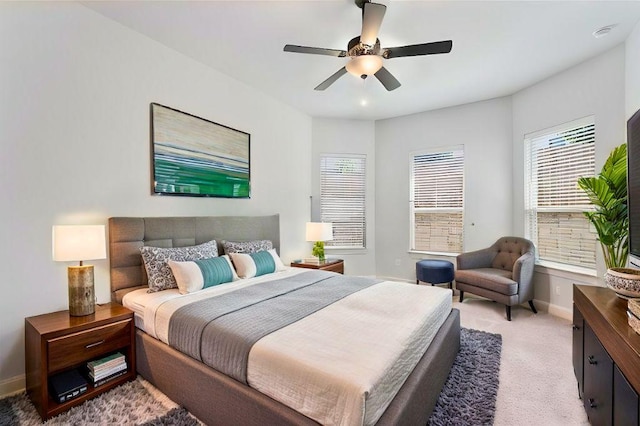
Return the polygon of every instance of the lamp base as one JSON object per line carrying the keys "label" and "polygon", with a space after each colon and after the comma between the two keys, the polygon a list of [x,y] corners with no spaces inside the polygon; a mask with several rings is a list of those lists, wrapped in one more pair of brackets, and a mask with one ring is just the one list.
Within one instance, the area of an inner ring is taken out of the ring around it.
{"label": "lamp base", "polygon": [[95,311],[94,273],[94,267],[90,264],[85,266],[68,266],[68,273],[69,295],[69,312],[71,316],[83,316],[93,314]]}

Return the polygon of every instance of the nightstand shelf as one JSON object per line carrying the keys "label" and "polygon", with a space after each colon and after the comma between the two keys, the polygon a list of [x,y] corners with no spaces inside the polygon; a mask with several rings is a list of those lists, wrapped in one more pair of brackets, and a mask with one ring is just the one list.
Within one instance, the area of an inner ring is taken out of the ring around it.
{"label": "nightstand shelf", "polygon": [[291,267],[296,267],[312,269],[317,269],[335,272],[342,274],[344,274],[344,261],[341,259],[328,259],[321,262],[313,262],[295,261],[291,263]]}
{"label": "nightstand shelf", "polygon": [[[135,340],[133,317],[133,312],[116,303],[96,307],[95,314],[79,317],[70,316],[68,311],[62,311],[31,317],[25,319],[25,354],[27,393],[41,416],[45,420],[61,413],[120,384],[135,378]],[[87,362],[117,351],[124,354],[127,364],[127,373],[98,387],[89,384],[87,392],[63,403],[59,403],[49,394],[49,379],[52,375],[65,371],[75,369],[84,370]]]}

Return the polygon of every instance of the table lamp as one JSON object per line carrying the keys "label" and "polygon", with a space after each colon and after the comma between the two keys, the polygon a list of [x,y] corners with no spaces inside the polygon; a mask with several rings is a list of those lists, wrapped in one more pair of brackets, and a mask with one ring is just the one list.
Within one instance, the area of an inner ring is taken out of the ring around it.
{"label": "table lamp", "polygon": [[312,254],[317,257],[320,262],[325,261],[324,241],[329,241],[333,239],[333,232],[332,223],[316,222],[306,222],[306,241],[315,242],[313,247]]}
{"label": "table lamp", "polygon": [[93,314],[95,310],[94,269],[93,265],[82,265],[85,260],[106,259],[105,225],[68,225],[63,226],[53,226],[52,239],[54,261],[79,261],[79,266],[68,266],[69,312],[71,316],[81,316]]}

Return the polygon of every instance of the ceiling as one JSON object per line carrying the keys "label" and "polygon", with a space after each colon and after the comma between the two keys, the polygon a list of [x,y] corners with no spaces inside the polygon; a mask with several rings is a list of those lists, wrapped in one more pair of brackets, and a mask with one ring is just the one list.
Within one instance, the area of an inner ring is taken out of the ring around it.
{"label": "ceiling", "polygon": [[[597,55],[623,42],[640,18],[640,1],[426,1],[374,0],[387,5],[387,10],[378,37],[383,48],[452,39],[453,47],[451,54],[386,59],[384,65],[403,85],[390,93],[374,78],[360,79],[347,73],[325,91],[313,91],[314,87],[345,65],[349,58],[283,52],[284,44],[292,44],[345,50],[350,39],[361,34],[361,11],[352,0],[261,1],[146,1],[82,2],[85,6],[93,10],[312,116],[357,119],[381,119],[478,101],[508,95]],[[596,38],[591,34],[597,29],[610,24],[618,24],[606,37]]]}

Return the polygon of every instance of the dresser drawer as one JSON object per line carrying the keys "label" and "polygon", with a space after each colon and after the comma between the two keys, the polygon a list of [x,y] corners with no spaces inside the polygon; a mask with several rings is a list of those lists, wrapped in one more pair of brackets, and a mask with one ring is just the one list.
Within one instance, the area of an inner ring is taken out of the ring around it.
{"label": "dresser drawer", "polygon": [[76,365],[80,364],[89,359],[103,355],[107,353],[129,345],[131,341],[132,321],[128,319],[111,324],[53,339],[47,341],[49,372],[55,372]]}
{"label": "dresser drawer", "polygon": [[585,323],[584,328],[584,338],[583,375],[584,379],[583,398],[583,404],[587,413],[589,420],[592,425],[605,426],[612,424],[613,383],[613,361],[589,325]]}

